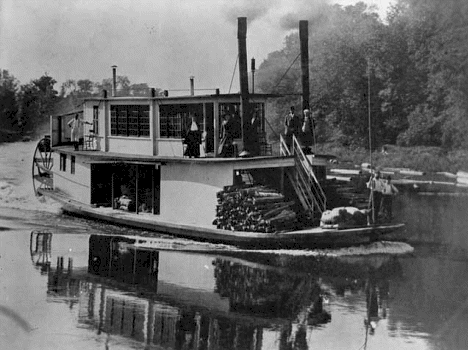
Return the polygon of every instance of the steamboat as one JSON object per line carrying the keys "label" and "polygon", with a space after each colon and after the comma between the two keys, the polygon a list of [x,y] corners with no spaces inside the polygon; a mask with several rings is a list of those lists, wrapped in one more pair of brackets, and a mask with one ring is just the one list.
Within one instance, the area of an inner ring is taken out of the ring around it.
{"label": "steamboat", "polygon": [[[238,29],[240,92],[224,94],[217,89],[212,94],[196,95],[192,77],[188,96],[170,96],[166,91],[160,95],[153,88],[147,96],[119,96],[116,87],[116,66],[113,66],[113,88],[110,97],[106,90],[99,96],[85,99],[80,110],[50,117],[50,134],[38,142],[33,159],[32,174],[36,194],[52,198],[61,203],[64,212],[88,218],[196,240],[227,244],[257,249],[334,247],[364,244],[378,240],[401,239],[402,224],[362,222],[344,225],[320,225],[320,216],[329,209],[330,203],[323,188],[330,157],[316,154],[306,154],[295,135],[288,142],[280,135],[278,152],[273,151],[265,136],[265,126],[269,115],[268,102],[279,95],[256,93],[249,93],[246,46],[247,21],[245,17],[239,17]],[[300,21],[300,31],[303,96],[302,107],[308,109],[309,91],[308,60],[308,21]],[[184,142],[184,130],[195,118],[201,141],[199,156],[187,157],[187,146]],[[239,132],[232,142],[229,155],[223,154],[223,133],[227,115],[238,121]],[[255,134],[258,139],[257,152],[241,152],[247,149],[251,115],[256,115]],[[82,122],[78,149],[71,144],[69,125],[76,116]]]}

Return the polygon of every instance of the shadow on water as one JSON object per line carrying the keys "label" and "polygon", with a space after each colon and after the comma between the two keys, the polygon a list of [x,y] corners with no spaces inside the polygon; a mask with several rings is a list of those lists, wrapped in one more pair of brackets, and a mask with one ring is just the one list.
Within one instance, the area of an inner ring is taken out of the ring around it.
{"label": "shadow on water", "polygon": [[[331,299],[344,300],[350,295],[361,294],[366,302],[361,317],[364,321],[366,336],[373,333],[378,321],[387,318],[389,279],[401,277],[401,267],[397,259],[390,256],[336,258],[326,257],[287,257],[282,255],[227,252],[213,255],[162,251],[138,247],[135,239],[118,236],[90,235],[87,265],[74,264],[74,256],[57,256],[53,264],[52,247],[52,234],[48,232],[32,232],[30,243],[32,263],[48,279],[47,292],[49,300],[68,304],[70,309],[78,308],[78,327],[85,327],[100,335],[116,336],[142,344],[147,348],[158,347],[176,349],[252,349],[271,348],[271,338],[274,333],[274,349],[311,349],[310,338],[313,330],[328,327],[334,316],[330,303]],[[183,265],[190,270],[188,278],[180,278]],[[190,269],[189,264],[202,266],[202,269]]]}

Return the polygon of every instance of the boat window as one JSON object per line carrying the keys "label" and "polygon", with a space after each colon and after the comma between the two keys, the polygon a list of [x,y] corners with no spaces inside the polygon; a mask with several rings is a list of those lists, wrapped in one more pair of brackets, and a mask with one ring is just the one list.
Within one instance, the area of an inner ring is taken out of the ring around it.
{"label": "boat window", "polygon": [[185,104],[173,104],[169,105],[161,105],[159,109],[160,113],[160,138],[183,138],[183,133],[190,125],[191,120],[190,115],[193,114],[197,117],[200,129],[204,130],[203,120],[204,122],[203,113],[203,104],[193,104],[189,105]]}
{"label": "boat window", "polygon": [[149,105],[111,105],[111,135],[114,136],[141,137],[150,137],[149,109]]}
{"label": "boat window", "polygon": [[[239,122],[239,130],[240,128],[240,103],[220,103],[219,106],[219,122],[218,120],[219,125],[222,125],[224,115],[227,113],[228,114],[234,115],[235,121]],[[257,115],[259,119],[259,127],[261,129],[256,131],[260,134],[264,133],[265,127],[265,104],[262,102],[255,102],[250,104],[251,111],[256,111]],[[220,126],[219,131],[219,138],[222,138],[222,129]],[[251,118],[244,118],[244,123],[247,123]]]}
{"label": "boat window", "polygon": [[99,106],[93,106],[93,129],[95,134],[98,135],[99,133],[99,122],[98,124],[99,116]]}
{"label": "boat window", "polygon": [[220,103],[219,106],[219,116],[218,125],[220,125],[218,138],[221,139],[223,136],[223,128],[220,126],[223,125],[224,117],[225,114],[229,114],[234,116],[234,122],[236,126],[235,131],[236,138],[241,136],[240,131],[241,133],[240,111],[240,103]]}
{"label": "boat window", "polygon": [[62,171],[66,171],[66,162],[67,156],[68,155],[60,153],[60,170]]}

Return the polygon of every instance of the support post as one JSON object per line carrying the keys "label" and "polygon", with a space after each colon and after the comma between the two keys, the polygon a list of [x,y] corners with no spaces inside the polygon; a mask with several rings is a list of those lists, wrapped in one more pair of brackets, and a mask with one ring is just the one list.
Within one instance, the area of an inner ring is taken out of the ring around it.
{"label": "support post", "polygon": [[240,80],[241,106],[240,111],[241,111],[242,139],[244,142],[243,138],[247,131],[246,129],[248,125],[247,120],[250,112],[249,107],[249,90],[248,83],[247,60],[246,38],[247,34],[247,17],[238,17],[238,41],[239,63],[239,76]]}
{"label": "support post", "polygon": [[302,110],[309,109],[310,88],[309,81],[309,62],[308,39],[308,20],[301,20],[299,23],[300,48],[301,56],[302,85]]}

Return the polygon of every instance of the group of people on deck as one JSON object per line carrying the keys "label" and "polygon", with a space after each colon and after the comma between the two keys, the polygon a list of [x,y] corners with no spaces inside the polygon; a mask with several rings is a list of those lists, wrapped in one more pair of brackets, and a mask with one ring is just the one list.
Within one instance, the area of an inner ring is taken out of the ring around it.
{"label": "group of people on deck", "polygon": [[[240,118],[235,114],[227,112],[223,116],[223,121],[221,125],[221,139],[218,148],[218,157],[236,157],[238,152],[234,144],[234,139],[239,138],[242,134]],[[251,116],[245,126],[244,131],[244,149],[242,153],[246,156],[258,156],[260,153],[260,146],[258,132],[260,124],[258,116],[258,111],[253,111]],[[186,146],[184,156],[192,157],[196,158],[200,156],[200,145],[202,142],[202,132],[197,123],[195,115],[191,115],[191,122],[184,135],[184,143]]]}
{"label": "group of people on deck", "polygon": [[295,107],[291,105],[289,113],[286,116],[284,121],[285,131],[284,130],[285,142],[290,150],[292,145],[293,139],[293,135],[297,138],[300,143],[302,149],[305,154],[313,154],[312,147],[315,143],[314,125],[314,121],[308,108],[303,111],[303,119],[295,112]]}
{"label": "group of people on deck", "polygon": [[[218,153],[220,157],[232,157],[236,156],[237,151],[234,145],[234,139],[242,136],[241,123],[239,117],[230,113],[225,113],[223,117],[223,121],[221,125],[222,131],[222,137],[219,144]],[[259,135],[260,121],[258,117],[258,110],[253,110],[250,117],[245,123],[243,128],[244,136],[243,140],[244,148],[240,155],[242,157],[251,157],[260,155],[260,148]]]}
{"label": "group of people on deck", "polygon": [[371,207],[374,210],[376,218],[380,218],[384,220],[391,220],[393,215],[392,212],[392,207],[393,197],[398,193],[398,189],[391,183],[391,178],[389,174],[384,180],[381,176],[380,171],[377,171],[372,174],[367,186],[371,190],[370,203]]}

